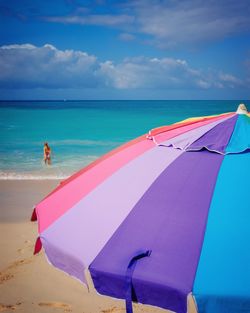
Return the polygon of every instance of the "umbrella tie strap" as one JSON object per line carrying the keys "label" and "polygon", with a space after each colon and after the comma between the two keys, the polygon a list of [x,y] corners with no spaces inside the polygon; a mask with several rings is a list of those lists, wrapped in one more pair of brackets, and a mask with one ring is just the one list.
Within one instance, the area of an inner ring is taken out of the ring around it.
{"label": "umbrella tie strap", "polygon": [[157,146],[160,144],[156,141],[155,136],[152,135],[150,130],[148,134],[146,137],[148,140],[152,140],[155,144]]}
{"label": "umbrella tie strap", "polygon": [[145,250],[147,251],[142,251],[136,254],[130,261],[128,265],[125,278],[126,282],[126,313],[133,313],[132,300],[133,287],[132,284],[132,277],[136,264],[138,260],[145,257],[149,257],[151,253],[151,250]]}
{"label": "umbrella tie strap", "polygon": [[35,244],[34,253],[33,252],[34,255],[39,253],[41,251],[42,247],[42,243],[40,237],[38,237]]}
{"label": "umbrella tie strap", "polygon": [[34,207],[31,218],[31,221],[37,221],[37,219],[36,208]]}

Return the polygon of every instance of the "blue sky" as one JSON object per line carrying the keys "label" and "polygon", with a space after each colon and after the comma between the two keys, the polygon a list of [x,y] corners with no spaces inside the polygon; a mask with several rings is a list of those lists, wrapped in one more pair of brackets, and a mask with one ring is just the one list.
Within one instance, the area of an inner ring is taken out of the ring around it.
{"label": "blue sky", "polygon": [[239,99],[250,99],[250,0],[216,0],[203,1],[199,0],[165,0],[104,1],[64,0],[42,1],[34,0],[0,1],[0,99]]}

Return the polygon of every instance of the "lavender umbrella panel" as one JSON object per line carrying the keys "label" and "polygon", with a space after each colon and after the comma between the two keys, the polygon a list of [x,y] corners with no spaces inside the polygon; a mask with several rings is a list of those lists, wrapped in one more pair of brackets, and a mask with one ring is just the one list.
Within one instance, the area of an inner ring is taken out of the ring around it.
{"label": "lavender umbrella panel", "polygon": [[126,300],[127,313],[132,311],[132,301],[153,305],[181,313],[187,312],[187,296],[192,294],[197,304],[197,312],[250,312],[250,253],[248,248],[250,237],[248,223],[250,216],[249,194],[250,130],[250,116],[242,106],[236,113],[228,113],[216,116],[191,119],[169,126],[157,128],[110,153],[65,181],[59,187],[36,206],[33,216],[38,218],[39,236],[35,249],[37,253],[42,245],[48,258],[53,265],[86,283],[84,270],[89,269],[96,290],[101,294]]}

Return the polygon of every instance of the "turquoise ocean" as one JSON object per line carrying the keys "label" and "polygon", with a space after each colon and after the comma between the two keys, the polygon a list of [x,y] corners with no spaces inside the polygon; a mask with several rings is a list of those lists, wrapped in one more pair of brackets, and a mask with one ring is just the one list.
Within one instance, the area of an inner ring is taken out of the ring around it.
{"label": "turquoise ocean", "polygon": [[[122,144],[159,126],[166,125],[191,117],[216,114],[236,111],[238,104],[242,102],[250,108],[250,101],[240,100],[232,101],[0,101],[0,179],[63,179],[90,163],[102,155]],[[43,165],[43,144],[47,141],[52,149],[52,166]]]}

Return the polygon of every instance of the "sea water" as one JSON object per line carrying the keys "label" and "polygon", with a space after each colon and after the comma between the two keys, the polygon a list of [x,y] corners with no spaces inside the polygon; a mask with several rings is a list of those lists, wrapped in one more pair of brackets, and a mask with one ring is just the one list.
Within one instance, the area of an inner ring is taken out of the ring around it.
{"label": "sea water", "polygon": [[[63,179],[67,177],[109,151],[126,142],[136,137],[146,133],[151,129],[159,126],[166,125],[191,117],[216,114],[236,111],[238,104],[243,102],[250,107],[250,101],[233,101],[6,101],[0,101],[0,179],[52,179],[56,178]],[[46,166],[43,161],[43,142],[48,142],[52,150],[52,166]]]}

